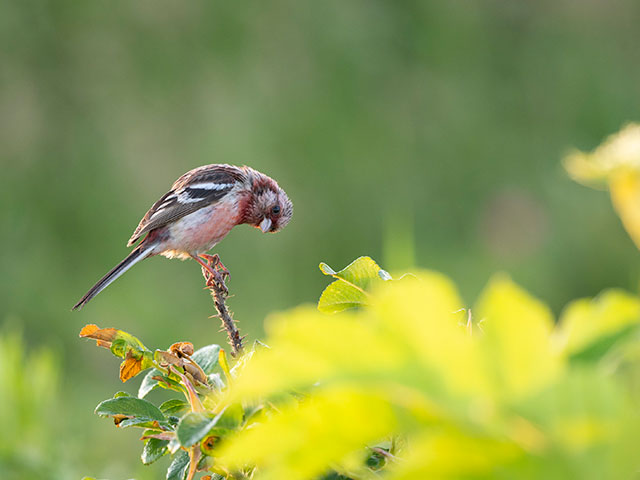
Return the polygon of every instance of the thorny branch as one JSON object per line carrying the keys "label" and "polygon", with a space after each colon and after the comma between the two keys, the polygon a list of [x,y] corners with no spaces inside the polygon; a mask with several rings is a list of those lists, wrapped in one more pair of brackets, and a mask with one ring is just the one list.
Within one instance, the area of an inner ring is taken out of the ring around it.
{"label": "thorny branch", "polygon": [[240,333],[226,305],[226,299],[229,293],[224,280],[229,276],[229,272],[220,261],[218,255],[200,255],[206,261],[209,268],[202,267],[202,271],[207,287],[211,292],[218,315],[221,320],[222,324],[228,335],[228,340],[232,350],[231,355],[236,357],[243,352],[243,337]]}

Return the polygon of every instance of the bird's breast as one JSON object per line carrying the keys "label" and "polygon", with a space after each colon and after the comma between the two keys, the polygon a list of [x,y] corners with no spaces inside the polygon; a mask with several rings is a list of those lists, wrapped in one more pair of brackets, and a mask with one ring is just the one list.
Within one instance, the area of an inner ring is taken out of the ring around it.
{"label": "bird's breast", "polygon": [[198,210],[177,220],[167,226],[169,235],[162,245],[163,250],[161,254],[170,257],[186,258],[191,254],[201,253],[210,249],[216,244],[221,241],[238,222],[240,215],[240,209],[236,198],[229,198]]}

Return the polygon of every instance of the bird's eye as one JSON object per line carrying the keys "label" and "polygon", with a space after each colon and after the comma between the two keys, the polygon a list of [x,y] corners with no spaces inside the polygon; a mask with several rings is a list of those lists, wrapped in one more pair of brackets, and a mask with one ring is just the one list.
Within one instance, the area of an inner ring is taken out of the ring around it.
{"label": "bird's eye", "polygon": [[278,215],[280,213],[281,209],[282,208],[278,205],[274,205],[276,206],[272,207],[272,210],[271,210],[274,215]]}

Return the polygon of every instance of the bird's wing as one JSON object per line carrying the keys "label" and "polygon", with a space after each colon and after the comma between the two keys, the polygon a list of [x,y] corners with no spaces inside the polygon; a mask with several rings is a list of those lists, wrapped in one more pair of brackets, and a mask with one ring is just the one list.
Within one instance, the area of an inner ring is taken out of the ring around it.
{"label": "bird's wing", "polygon": [[161,197],[148,211],[138,225],[128,242],[128,246],[133,245],[142,235],[155,229],[164,226],[204,207],[219,201],[243,179],[244,172],[238,168],[225,165],[209,165],[191,170],[178,179],[173,185],[171,190]]}

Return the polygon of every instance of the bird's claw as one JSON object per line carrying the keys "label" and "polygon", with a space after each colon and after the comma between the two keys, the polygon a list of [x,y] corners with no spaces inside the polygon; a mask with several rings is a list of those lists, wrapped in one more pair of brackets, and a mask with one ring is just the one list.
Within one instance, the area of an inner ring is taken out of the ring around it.
{"label": "bird's claw", "polygon": [[204,276],[208,287],[220,290],[221,293],[227,296],[229,292],[224,280],[229,277],[229,272],[220,260],[219,256],[217,255],[200,254],[199,257],[207,262],[205,263],[201,263]]}
{"label": "bird's claw", "polygon": [[200,257],[207,261],[207,262],[212,268],[221,273],[224,279],[228,278],[230,275],[229,271],[221,261],[218,254],[211,255],[207,254],[200,254]]}

